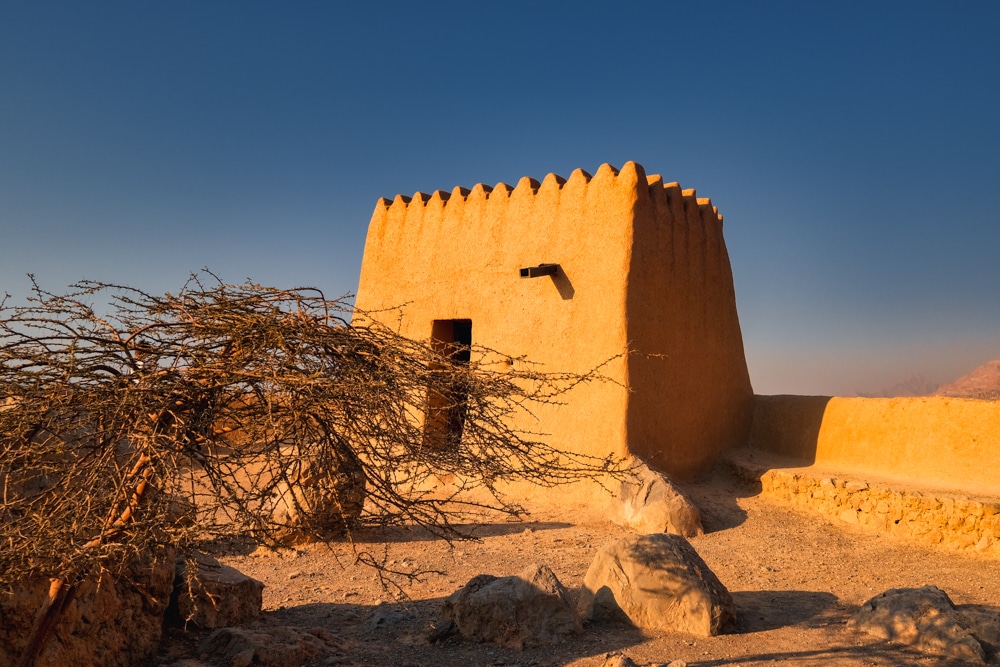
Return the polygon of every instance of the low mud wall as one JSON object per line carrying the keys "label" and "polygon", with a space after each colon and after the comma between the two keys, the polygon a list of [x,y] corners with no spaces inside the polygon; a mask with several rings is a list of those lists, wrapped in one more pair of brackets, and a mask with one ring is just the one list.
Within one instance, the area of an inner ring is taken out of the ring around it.
{"label": "low mud wall", "polygon": [[875,478],[904,483],[923,489],[953,490],[967,494],[1000,497],[1000,466],[996,463],[1000,450],[1000,402],[942,397],[877,399],[873,398],[839,398],[783,395],[755,397],[753,421],[749,443],[751,449],[787,458],[796,465],[847,473],[853,478]]}

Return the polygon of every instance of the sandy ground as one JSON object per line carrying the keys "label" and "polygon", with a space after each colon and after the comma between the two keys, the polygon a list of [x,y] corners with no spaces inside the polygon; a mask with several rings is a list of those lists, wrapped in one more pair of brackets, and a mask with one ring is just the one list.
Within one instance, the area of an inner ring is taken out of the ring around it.
{"label": "sandy ground", "polygon": [[[477,574],[511,575],[536,562],[548,565],[575,595],[597,548],[625,534],[606,520],[601,507],[538,508],[528,522],[469,526],[480,541],[450,545],[415,531],[363,535],[358,548],[380,556],[385,548],[392,568],[436,571],[405,587],[406,600],[382,588],[369,567],[354,564],[354,555],[347,544],[313,544],[281,553],[265,551],[219,555],[223,561],[264,582],[264,613],[257,626],[291,625],[307,629],[321,626],[343,642],[344,652],[326,664],[456,667],[461,666],[600,666],[609,652],[621,652],[642,665],[681,660],[696,666],[789,664],[804,665],[958,665],[846,630],[845,621],[862,602],[887,589],[935,584],[946,591],[955,603],[1000,612],[1000,562],[901,541],[781,505],[756,495],[754,489],[720,469],[711,480],[682,487],[702,510],[706,534],[690,541],[734,597],[739,621],[724,635],[708,638],[672,633],[645,634],[633,628],[609,622],[590,624],[577,640],[553,647],[516,651],[452,639],[431,645],[427,640],[444,598]],[[165,665],[184,657],[195,657],[197,643],[205,634],[170,631],[151,666]],[[994,655],[989,664],[1000,664]]]}

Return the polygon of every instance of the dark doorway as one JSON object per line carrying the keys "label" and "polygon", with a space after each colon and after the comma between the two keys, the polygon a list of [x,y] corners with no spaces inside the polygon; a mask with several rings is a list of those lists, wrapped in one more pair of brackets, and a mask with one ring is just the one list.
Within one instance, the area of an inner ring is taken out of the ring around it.
{"label": "dark doorway", "polygon": [[[424,430],[424,444],[438,448],[450,448],[457,447],[461,440],[467,407],[467,391],[462,382],[452,381],[428,388],[427,409]],[[452,320],[433,320],[431,339],[432,347],[437,354],[457,365],[468,365],[471,359],[472,323],[471,319],[456,319]]]}

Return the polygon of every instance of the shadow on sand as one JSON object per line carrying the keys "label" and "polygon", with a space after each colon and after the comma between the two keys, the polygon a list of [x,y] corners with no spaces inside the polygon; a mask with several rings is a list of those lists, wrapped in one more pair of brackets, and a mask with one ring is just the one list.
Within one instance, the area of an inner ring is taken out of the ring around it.
{"label": "shadow on sand", "polygon": [[796,665],[880,665],[938,667],[968,667],[968,662],[929,655],[901,646],[882,641],[856,646],[840,646],[808,650],[775,652],[743,655],[735,657],[697,661],[687,661],[688,667],[719,667],[727,665],[766,664],[768,663]]}
{"label": "shadow on sand", "polygon": [[[528,521],[512,523],[473,523],[451,524],[453,529],[464,537],[473,539],[502,536],[528,532],[562,529],[572,526],[570,523],[546,521]],[[352,536],[355,543],[398,543],[442,540],[442,535],[429,529],[420,527],[373,527],[356,529]]]}
{"label": "shadow on sand", "polygon": [[[292,627],[307,633],[332,635],[340,649],[340,662],[335,655],[308,664],[387,665],[406,667],[442,665],[557,665],[628,648],[647,640],[639,630],[626,626],[600,624],[586,627],[578,638],[559,644],[518,650],[494,644],[484,644],[466,641],[454,635],[433,642],[429,640],[440,625],[440,615],[444,597],[371,605],[343,603],[308,603],[265,612],[259,620],[247,625],[254,631],[265,635],[277,628]],[[165,656],[177,659],[196,656],[199,645],[211,631],[192,629],[185,633],[173,627],[166,632],[158,654],[159,662],[149,661],[141,667],[161,664]]]}
{"label": "shadow on sand", "polygon": [[[323,633],[336,638],[340,653],[326,658],[325,664],[422,666],[427,665],[522,665],[555,666],[635,648],[651,639],[640,631],[622,622],[604,621],[585,625],[582,635],[563,644],[517,650],[493,644],[479,644],[451,636],[439,641],[428,641],[438,626],[444,597],[370,605],[343,603],[307,603],[266,612],[252,626],[254,631],[267,634],[269,628],[293,627],[309,633]],[[719,667],[773,662],[810,665],[833,664],[876,664],[951,667],[965,663],[939,658],[898,645],[863,636],[840,645],[797,650],[750,653],[687,660],[688,667]],[[740,635],[765,632],[800,623],[813,627],[843,623],[845,612],[832,594],[806,591],[752,591],[733,594],[740,620],[727,634]],[[210,631],[193,630],[186,633],[170,629],[158,655],[179,658],[197,653],[197,646]],[[778,607],[786,609],[785,618],[795,617],[793,624],[768,621],[766,610]],[[679,634],[680,639],[703,642],[704,638]]]}
{"label": "shadow on sand", "polygon": [[[346,538],[329,540],[330,544],[346,543],[349,541],[359,545],[438,541],[444,539],[442,535],[427,528],[391,526],[387,527],[361,527],[354,530],[350,540]],[[465,538],[474,540],[484,538],[549,530],[563,529],[574,525],[569,523],[545,521],[529,521],[513,523],[470,523],[452,524],[451,528]],[[208,553],[245,556],[255,551],[263,544],[250,536],[206,540],[199,543],[197,548]],[[310,544],[321,544],[325,541],[320,540]]]}
{"label": "shadow on sand", "polygon": [[697,507],[701,514],[703,527],[706,533],[718,532],[738,527],[747,519],[747,513],[736,502],[738,498],[760,494],[760,484],[755,485],[736,476],[728,464],[722,462],[716,466],[709,477],[694,482],[674,483]]}
{"label": "shadow on sand", "polygon": [[[737,610],[737,622],[732,632],[739,634],[768,631],[794,624],[804,623],[809,626],[818,626],[837,621],[843,620],[843,611],[837,608],[838,598],[832,593],[788,590],[764,590],[760,591],[742,591],[731,593]],[[794,622],[787,621],[794,618]]]}

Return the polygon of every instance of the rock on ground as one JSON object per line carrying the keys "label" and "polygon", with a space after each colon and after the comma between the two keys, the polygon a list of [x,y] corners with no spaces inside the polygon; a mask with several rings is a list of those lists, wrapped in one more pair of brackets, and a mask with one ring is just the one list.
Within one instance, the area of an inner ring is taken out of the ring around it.
{"label": "rock on ground", "polygon": [[629,657],[619,653],[605,655],[605,661],[601,667],[639,667],[639,665]]}
{"label": "rock on ground", "polygon": [[655,534],[626,538],[604,546],[598,552],[586,575],[578,604],[579,612],[586,619],[623,617],[639,628],[683,632],[704,636],[718,635],[727,623],[735,620],[735,609],[731,595],[688,542],[679,535]]}
{"label": "rock on ground", "polygon": [[581,621],[569,600],[565,589],[551,570],[546,565],[531,565],[519,575],[500,578],[486,574],[476,576],[460,589],[446,599],[442,612],[444,618],[451,621],[463,638],[473,641],[498,643],[517,649],[560,642],[581,632]]}
{"label": "rock on ground", "polygon": [[[134,664],[152,654],[160,641],[164,617],[173,583],[175,551],[164,548],[152,552],[149,556],[131,563],[121,575],[113,576],[109,573],[83,579],[57,618],[35,660],[34,667],[123,667]],[[38,579],[21,585],[13,594],[0,598],[0,667],[16,665],[26,645],[38,611],[48,597],[49,579]]]}
{"label": "rock on ground", "polygon": [[345,652],[344,646],[322,627],[307,631],[292,627],[279,627],[269,628],[265,631],[255,631],[239,628],[228,627],[215,630],[205,638],[199,647],[200,658],[220,667],[301,667],[307,663],[314,664],[324,657]]}
{"label": "rock on ground", "polygon": [[305,457],[293,463],[285,473],[286,480],[276,483],[270,510],[271,531],[270,537],[288,546],[314,540],[339,536],[358,519],[363,508],[366,492],[366,476],[360,463],[355,460],[332,460]]}
{"label": "rock on ground", "polygon": [[174,589],[168,614],[169,619],[184,624],[191,623],[202,628],[211,629],[240,624],[258,617],[261,611],[263,583],[245,575],[234,568],[224,565],[214,558],[204,553],[196,552],[177,559]]}
{"label": "rock on ground", "polygon": [[664,473],[654,470],[643,462],[633,468],[631,475],[622,481],[611,503],[609,516],[613,522],[642,534],[668,533],[691,537],[704,534],[700,512],[694,504],[674,486]]}
{"label": "rock on ground", "polygon": [[[605,661],[602,667],[642,667],[637,663],[626,655],[619,653],[611,653],[605,655]],[[687,663],[682,660],[675,660],[670,662],[662,662],[650,663],[647,667],[687,667]]]}
{"label": "rock on ground", "polygon": [[946,593],[936,586],[926,586],[919,588],[891,589],[867,601],[852,617],[848,623],[848,627],[890,641],[911,646],[921,651],[970,662],[985,662],[985,653],[981,644],[974,636]]}

